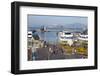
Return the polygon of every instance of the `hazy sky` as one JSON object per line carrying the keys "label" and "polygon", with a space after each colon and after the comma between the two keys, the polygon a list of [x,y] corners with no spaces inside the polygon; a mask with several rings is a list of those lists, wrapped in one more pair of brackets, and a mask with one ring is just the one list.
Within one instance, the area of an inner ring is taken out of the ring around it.
{"label": "hazy sky", "polygon": [[55,25],[64,25],[69,24],[80,23],[86,25],[87,25],[88,21],[88,18],[87,17],[73,16],[51,16],[47,15],[49,16],[45,15],[28,15],[28,27],[34,27],[44,25],[42,26]]}

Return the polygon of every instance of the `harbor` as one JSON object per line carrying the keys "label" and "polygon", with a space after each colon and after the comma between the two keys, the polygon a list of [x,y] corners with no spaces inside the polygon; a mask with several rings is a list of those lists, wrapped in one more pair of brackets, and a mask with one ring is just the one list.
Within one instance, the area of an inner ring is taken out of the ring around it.
{"label": "harbor", "polygon": [[84,59],[88,57],[88,37],[87,32],[86,30],[82,32],[78,32],[66,30],[65,31],[63,30],[64,31],[58,30],[60,31],[56,30],[46,29],[46,27],[45,27],[35,30],[28,31],[28,59],[29,61],[36,60],[49,60],[64,59],[82,59],[80,58]]}
{"label": "harbor", "polygon": [[32,14],[27,16],[28,21],[27,26],[27,58],[28,61],[47,60],[51,60],[68,59],[84,59],[88,58],[88,17],[84,16],[71,16],[55,15],[36,15]]}

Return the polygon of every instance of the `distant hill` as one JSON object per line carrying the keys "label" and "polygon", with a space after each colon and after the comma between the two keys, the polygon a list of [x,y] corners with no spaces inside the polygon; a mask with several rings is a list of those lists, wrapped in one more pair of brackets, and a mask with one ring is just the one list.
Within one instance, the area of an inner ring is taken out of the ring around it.
{"label": "distant hill", "polygon": [[34,25],[34,27],[28,27],[28,31],[29,30],[39,29],[44,26],[45,27],[46,26],[47,29],[74,29],[78,30],[76,29],[84,30],[88,29],[87,26],[87,25],[79,23],[75,23],[71,24],[63,24],[65,25],[57,24],[46,25],[40,25],[42,26],[38,25],[40,26]]}
{"label": "distant hill", "polygon": [[87,29],[87,25],[79,23],[73,23],[75,24],[71,24],[59,25],[61,24],[53,25],[48,25],[47,28],[73,28],[74,30],[74,28],[78,29],[76,28],[83,29]]}

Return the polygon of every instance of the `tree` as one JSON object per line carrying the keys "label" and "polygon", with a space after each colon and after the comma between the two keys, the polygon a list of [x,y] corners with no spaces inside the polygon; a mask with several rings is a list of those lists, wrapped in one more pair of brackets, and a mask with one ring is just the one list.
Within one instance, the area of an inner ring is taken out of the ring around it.
{"label": "tree", "polygon": [[39,40],[40,39],[38,35],[36,34],[34,34],[32,35],[35,40]]}
{"label": "tree", "polygon": [[32,33],[35,33],[36,31],[37,30],[33,30]]}

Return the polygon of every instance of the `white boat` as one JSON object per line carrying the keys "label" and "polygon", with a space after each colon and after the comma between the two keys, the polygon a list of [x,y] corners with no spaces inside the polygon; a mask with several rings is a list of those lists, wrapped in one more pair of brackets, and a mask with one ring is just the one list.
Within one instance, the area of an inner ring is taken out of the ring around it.
{"label": "white boat", "polygon": [[32,38],[32,31],[28,31],[28,38]]}
{"label": "white boat", "polygon": [[88,41],[88,35],[80,34],[78,38],[78,40],[84,41]]}
{"label": "white boat", "polygon": [[63,31],[58,33],[58,37],[60,42],[68,42],[65,44],[69,44],[71,46],[73,43],[73,33],[68,31]]}

